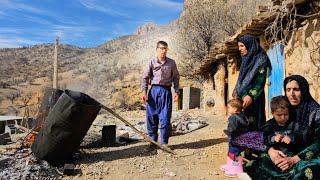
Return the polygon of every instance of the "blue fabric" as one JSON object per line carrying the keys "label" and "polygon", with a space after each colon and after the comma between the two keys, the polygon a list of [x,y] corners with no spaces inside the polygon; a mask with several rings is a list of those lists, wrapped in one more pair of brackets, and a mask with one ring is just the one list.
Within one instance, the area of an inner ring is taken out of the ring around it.
{"label": "blue fabric", "polygon": [[233,160],[235,160],[237,156],[241,155],[240,154],[244,149],[244,148],[234,145],[231,143],[229,143],[228,153],[228,157],[232,159]]}
{"label": "blue fabric", "polygon": [[253,80],[255,76],[258,72],[260,68],[264,68],[269,67],[271,73],[271,63],[268,57],[263,50],[256,39],[253,36],[249,35],[244,35],[238,39],[238,42],[242,42],[245,46],[248,52],[248,54],[242,57],[242,61],[241,63],[239,75],[235,89],[238,96],[240,98],[249,85],[251,85]]}
{"label": "blue fabric", "polygon": [[234,143],[235,137],[228,137],[229,144],[228,149],[228,157],[232,159],[233,160],[235,160],[238,155],[239,157],[240,153],[245,149],[235,144]]}
{"label": "blue fabric", "polygon": [[161,144],[168,144],[169,137],[171,133],[171,126],[170,122],[172,111],[172,95],[170,89],[171,88],[166,88],[159,86],[152,86],[148,94],[148,98],[146,106],[146,114],[147,128],[149,137],[156,141],[158,140],[158,129],[159,127],[161,139],[160,140]]}

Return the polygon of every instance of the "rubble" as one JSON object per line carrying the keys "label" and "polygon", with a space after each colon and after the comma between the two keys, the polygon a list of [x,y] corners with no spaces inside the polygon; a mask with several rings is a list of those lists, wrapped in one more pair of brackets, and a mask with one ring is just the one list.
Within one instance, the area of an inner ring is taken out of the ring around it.
{"label": "rubble", "polygon": [[172,118],[171,122],[172,126],[172,134],[175,135],[179,135],[189,133],[196,130],[204,127],[208,125],[207,120],[206,118],[199,116],[193,116],[190,114],[186,112],[182,112],[178,113],[175,113]]}
{"label": "rubble", "polygon": [[[225,161],[226,141],[219,136],[225,126],[224,122],[219,119],[213,123],[216,123],[197,131],[182,136],[178,136],[170,138],[170,145],[176,151],[178,155],[169,154],[157,149],[155,153],[146,153],[142,151],[147,147],[147,142],[136,141],[129,144],[119,145],[112,147],[106,147],[102,146],[102,126],[92,126],[86,135],[80,147],[80,151],[75,153],[71,168],[55,167],[50,166],[46,161],[39,160],[31,154],[30,148],[21,145],[21,139],[25,139],[27,133],[11,135],[13,143],[0,146],[0,179],[63,179],[65,180],[78,179],[166,179],[171,178],[182,179],[186,177],[193,179],[197,179],[201,178],[208,179],[224,179],[223,174],[216,174],[211,172],[219,172],[219,164]],[[136,118],[135,124],[145,128],[145,123],[137,123],[143,121],[145,117]],[[129,133],[122,134],[117,132],[118,137],[127,138]],[[173,119],[183,114],[183,112],[174,113]],[[193,118],[199,117],[198,114],[188,113]],[[120,121],[116,127],[120,127]],[[210,119],[217,119],[216,117]]]}
{"label": "rubble", "polygon": [[[172,128],[172,135],[180,135],[188,133],[204,127],[208,125],[207,120],[205,117],[198,116],[194,116],[191,114],[184,111],[182,112],[174,112],[171,120]],[[120,138],[124,135],[127,136],[126,134],[129,134],[129,138],[133,140],[143,140],[143,137],[134,132],[129,126],[123,125],[119,125],[121,126],[117,126],[117,133],[121,135],[117,137]],[[142,119],[137,123],[133,126],[142,132],[147,133],[145,121],[146,120]]]}
{"label": "rubble", "polygon": [[47,162],[39,160],[31,154],[26,153],[31,152],[30,148],[23,148],[19,150],[16,150],[14,154],[1,154],[0,157],[0,175],[1,179],[56,179],[61,176],[57,173],[57,172],[54,167],[50,166]]}

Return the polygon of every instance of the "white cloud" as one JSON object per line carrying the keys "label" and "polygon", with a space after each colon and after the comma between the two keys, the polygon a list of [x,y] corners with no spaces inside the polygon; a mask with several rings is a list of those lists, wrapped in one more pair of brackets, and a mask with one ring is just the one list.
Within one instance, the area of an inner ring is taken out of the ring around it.
{"label": "white cloud", "polygon": [[52,31],[50,34],[50,36],[54,37],[59,36],[62,40],[67,41],[73,41],[81,39],[85,39],[89,38],[89,34],[93,32],[94,31],[98,32],[101,31],[98,27],[92,26],[88,26],[70,25],[53,25],[52,27]]}
{"label": "white cloud", "polygon": [[1,0],[0,3],[0,10],[6,10],[11,9],[21,11],[25,11],[33,13],[42,14],[43,14],[46,12],[42,10],[26,4],[22,3],[15,2],[7,0]]}
{"label": "white cloud", "polygon": [[92,10],[101,12],[114,16],[120,16],[126,18],[132,18],[129,15],[118,10],[118,11],[113,8],[115,7],[110,7],[110,6],[104,3],[101,2],[103,1],[89,0],[78,0],[80,4],[81,4],[85,7]]}
{"label": "white cloud", "polygon": [[[13,21],[20,18],[24,18],[26,20],[40,24],[46,25],[50,25],[53,23],[47,20],[46,21],[46,17],[50,17],[61,23],[68,24],[78,24],[75,21],[68,19],[68,17],[63,16],[58,13],[51,12],[49,9],[39,9],[29,5],[22,3],[15,2],[7,0],[0,0],[0,19],[8,18]],[[6,11],[11,10],[15,11],[15,15]],[[28,13],[32,13],[33,15],[28,14]]]}
{"label": "white cloud", "polygon": [[22,38],[18,37],[11,37],[10,39],[6,38],[0,37],[0,48],[15,48],[24,46],[29,45],[40,44],[41,42],[29,39]]}
{"label": "white cloud", "polygon": [[25,18],[26,21],[32,22],[43,25],[52,25],[53,23],[43,18],[35,16],[27,15],[23,15],[22,14],[23,18]]}
{"label": "white cloud", "polygon": [[168,0],[145,0],[145,2],[152,6],[164,8],[170,9],[172,10],[181,11],[183,7],[183,3],[175,2]]}
{"label": "white cloud", "polygon": [[23,30],[22,29],[14,28],[5,27],[1,27],[0,30],[0,34],[22,34],[23,32]]}

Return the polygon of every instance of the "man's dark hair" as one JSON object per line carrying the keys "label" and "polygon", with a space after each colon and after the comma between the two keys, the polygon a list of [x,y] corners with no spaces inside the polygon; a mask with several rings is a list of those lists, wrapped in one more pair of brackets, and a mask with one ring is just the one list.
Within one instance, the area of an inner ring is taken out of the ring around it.
{"label": "man's dark hair", "polygon": [[275,96],[277,97],[273,97],[271,100],[270,104],[271,112],[273,112],[280,108],[286,109],[284,108],[289,108],[289,103],[286,97],[284,96]]}
{"label": "man's dark hair", "polygon": [[237,110],[242,111],[243,107],[243,100],[242,100],[239,98],[235,98],[233,99],[232,99],[227,102],[229,106],[230,105],[232,107],[237,108]]}
{"label": "man's dark hair", "polygon": [[168,46],[167,42],[163,41],[158,41],[157,43],[157,47],[158,49],[159,45],[162,45],[166,47]]}

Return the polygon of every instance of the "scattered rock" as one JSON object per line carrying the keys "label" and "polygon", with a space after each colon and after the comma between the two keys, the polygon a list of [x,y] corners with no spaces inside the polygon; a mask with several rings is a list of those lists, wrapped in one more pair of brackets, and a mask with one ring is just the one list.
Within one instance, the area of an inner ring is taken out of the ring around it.
{"label": "scattered rock", "polygon": [[215,175],[219,175],[219,173],[215,171],[213,171],[212,174]]}
{"label": "scattered rock", "polygon": [[170,171],[167,169],[166,170],[164,173],[165,176],[172,177],[176,176],[176,174],[174,172]]}
{"label": "scattered rock", "polygon": [[140,167],[139,172],[143,172],[146,168],[144,165],[140,165]]}
{"label": "scattered rock", "polygon": [[0,169],[3,169],[7,167],[10,163],[10,161],[14,160],[13,159],[9,157],[1,157],[0,160]]}

